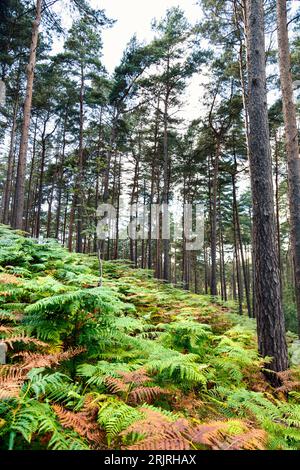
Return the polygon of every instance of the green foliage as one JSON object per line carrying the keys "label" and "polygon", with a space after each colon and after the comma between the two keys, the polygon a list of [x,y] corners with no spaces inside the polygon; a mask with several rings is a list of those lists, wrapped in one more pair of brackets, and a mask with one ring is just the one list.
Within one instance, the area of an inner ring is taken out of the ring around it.
{"label": "green foliage", "polygon": [[[68,253],[51,240],[41,244],[0,226],[4,242],[1,247],[2,270],[0,274],[0,337],[9,344],[15,338],[8,350],[8,364],[0,368],[0,427],[1,449],[28,449],[33,448],[67,450],[99,448],[146,448],[168,448],[176,443],[184,448],[191,442],[203,442],[203,432],[215,432],[215,439],[220,439],[219,431],[230,444],[233,438],[232,425],[246,449],[266,444],[271,449],[300,449],[300,427],[299,394],[296,380],[283,383],[282,390],[272,390],[265,382],[261,373],[263,364],[256,350],[255,321],[235,314],[225,314],[218,303],[211,304],[209,297],[195,295],[154,280],[149,271],[136,270],[124,261],[104,263],[104,286],[94,288],[99,270],[95,258]],[[22,255],[9,264],[10,254],[23,249]],[[11,266],[29,271],[12,274]],[[291,358],[297,349],[296,341],[290,347]],[[260,444],[252,444],[252,433]],[[247,422],[252,423],[255,429],[249,431]],[[172,439],[167,431],[171,425]],[[159,436],[156,426],[162,426]],[[229,420],[226,426],[222,424],[224,419]]]}

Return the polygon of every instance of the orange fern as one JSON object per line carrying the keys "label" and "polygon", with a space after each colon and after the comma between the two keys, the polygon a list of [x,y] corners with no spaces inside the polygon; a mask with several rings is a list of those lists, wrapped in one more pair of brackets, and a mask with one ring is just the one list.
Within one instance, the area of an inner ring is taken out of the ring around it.
{"label": "orange fern", "polygon": [[174,421],[158,411],[144,407],[143,406],[140,410],[144,413],[145,417],[142,419],[133,423],[124,431],[122,431],[121,435],[126,436],[130,434],[136,435],[137,434],[141,436],[141,440],[134,444],[127,446],[126,449],[133,450],[186,450],[190,449],[190,443],[183,433],[188,433],[189,425],[188,421],[184,419],[178,419]]}
{"label": "orange fern", "polygon": [[0,276],[0,284],[20,284],[21,280],[14,275],[9,274],[5,273],[1,273]]}
{"label": "orange fern", "polygon": [[279,372],[276,374],[279,378],[281,385],[275,389],[277,390],[275,391],[280,392],[287,393],[291,391],[295,391],[300,389],[300,381],[292,375],[295,373],[291,370],[287,370],[285,371]]}
{"label": "orange fern", "polygon": [[0,385],[0,399],[5,399],[14,397],[18,397],[21,388],[26,378],[26,372],[19,368],[13,367],[1,366]]}
{"label": "orange fern", "polygon": [[125,371],[118,371],[118,374],[122,377],[124,382],[130,384],[128,383],[133,383],[137,385],[141,385],[142,384],[150,381],[151,379],[149,375],[144,368],[140,368],[140,369],[133,371],[129,372]]}
{"label": "orange fern", "polygon": [[94,448],[99,448],[103,443],[105,436],[104,430],[101,430],[97,422],[93,420],[94,416],[85,409],[84,411],[77,413],[70,411],[65,409],[59,405],[53,403],[52,407],[60,422],[63,427],[66,428],[72,429],[84,438],[85,438],[92,443]]}
{"label": "orange fern", "polygon": [[63,361],[68,360],[73,357],[80,354],[86,350],[82,346],[77,348],[73,348],[63,352],[50,354],[44,354],[34,353],[26,351],[15,354],[13,357],[20,357],[24,360],[21,366],[24,369],[28,369],[40,367],[49,367],[53,365],[58,365]]}
{"label": "orange fern", "polygon": [[37,346],[43,347],[47,347],[50,346],[46,343],[42,341],[35,338],[30,337],[23,334],[14,336],[2,339],[2,341],[6,343],[13,349],[13,344],[18,342],[22,342],[25,344],[33,344]]}
{"label": "orange fern", "polygon": [[133,403],[151,403],[155,400],[154,399],[161,395],[166,395],[170,393],[169,391],[158,386],[148,387],[141,386],[132,390],[129,394],[128,399]]}
{"label": "orange fern", "polygon": [[12,333],[15,329],[14,327],[4,326],[5,325],[0,325],[0,332],[3,333],[8,334],[12,334]]}
{"label": "orange fern", "polygon": [[[230,421],[214,421],[198,425],[193,431],[189,433],[189,439],[194,443],[203,445],[214,450],[264,450],[267,437],[266,433],[262,430],[250,428],[247,424],[241,421],[236,421],[232,420]],[[231,429],[232,425],[237,427],[236,431]]]}
{"label": "orange fern", "polygon": [[123,382],[124,381],[120,379],[115,377],[107,377],[105,380],[105,384],[108,389],[113,393],[117,393],[115,394],[122,393],[127,393],[129,389],[129,385]]}

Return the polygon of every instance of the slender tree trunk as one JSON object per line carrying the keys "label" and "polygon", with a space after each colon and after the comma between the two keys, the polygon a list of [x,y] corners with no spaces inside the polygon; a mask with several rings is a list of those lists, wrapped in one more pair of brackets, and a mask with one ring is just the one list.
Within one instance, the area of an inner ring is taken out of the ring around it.
{"label": "slender tree trunk", "polygon": [[287,156],[288,170],[289,196],[290,223],[291,229],[291,242],[295,275],[296,298],[298,318],[298,333],[300,338],[300,169],[299,146],[298,133],[296,115],[296,109],[294,101],[293,86],[291,67],[287,21],[287,7],[286,0],[277,0],[277,23],[280,73],[281,87],[283,102]]}
{"label": "slender tree trunk", "polygon": [[78,163],[78,175],[76,183],[74,198],[75,198],[75,206],[77,215],[76,228],[76,252],[81,253],[82,251],[82,231],[83,199],[82,201],[83,195],[82,187],[83,181],[83,137],[84,115],[84,109],[83,111],[84,103],[84,67],[81,63],[81,73],[80,96],[79,102],[80,108],[80,121],[79,140]]}
{"label": "slender tree trunk", "polygon": [[75,199],[74,194],[73,197],[70,212],[69,222],[68,241],[68,249],[71,253],[72,252],[73,246],[73,233],[74,225],[75,207]]}
{"label": "slender tree trunk", "polygon": [[154,137],[153,152],[151,164],[151,178],[150,201],[149,219],[148,242],[148,269],[152,269],[152,206],[154,199],[154,191],[155,175],[155,171],[157,156],[158,137],[159,125],[159,111],[160,97],[158,97],[158,101],[156,111],[155,124],[154,133]]}
{"label": "slender tree trunk", "polygon": [[236,264],[236,275],[238,291],[239,314],[243,315],[243,291],[241,275],[240,264],[239,251],[238,249],[237,232],[236,213],[234,203],[233,204],[233,218],[234,240],[234,248]]}
{"label": "slender tree trunk", "polygon": [[278,254],[279,268],[280,276],[281,294],[282,292],[282,277],[281,254],[281,248],[280,225],[280,219],[279,196],[279,161],[278,148],[277,133],[275,130],[275,192],[276,214],[276,218],[277,236],[278,250]]}
{"label": "slender tree trunk", "polygon": [[43,188],[44,174],[45,168],[46,146],[46,138],[45,134],[46,130],[46,126],[48,121],[48,118],[44,123],[44,125],[41,142],[42,148],[41,157],[40,170],[40,174],[38,190],[37,212],[36,213],[35,235],[38,239],[40,232],[40,221],[41,209],[43,197]]}
{"label": "slender tree trunk", "polygon": [[[63,224],[62,237],[62,245],[65,246],[66,237],[67,219],[68,208],[69,200],[69,192],[67,191],[65,207],[64,212]],[[72,247],[71,245],[71,250],[69,251],[72,251]]]}
{"label": "slender tree trunk", "polygon": [[118,168],[117,169],[118,173],[117,190],[117,197],[116,218],[116,226],[115,231],[116,229],[115,238],[114,259],[118,259],[119,253],[119,229],[120,209],[120,205],[121,185],[121,153],[119,156]]}
{"label": "slender tree trunk", "polygon": [[235,300],[237,299],[236,286],[235,266],[235,259],[233,256],[232,265],[232,294],[233,300]]}
{"label": "slender tree trunk", "polygon": [[14,159],[15,145],[15,141],[17,126],[17,119],[19,104],[19,73],[18,71],[17,83],[17,87],[15,99],[13,109],[13,118],[10,139],[9,155],[8,156],[6,180],[4,186],[2,201],[1,210],[1,218],[4,224],[9,224],[9,208],[11,196],[12,182],[13,177]]}
{"label": "slender tree trunk", "polygon": [[17,173],[16,190],[15,194],[13,228],[23,229],[23,216],[25,197],[25,184],[26,162],[28,144],[29,130],[31,115],[31,108],[34,76],[34,72],[36,61],[36,53],[38,41],[39,29],[41,18],[41,10],[42,0],[36,0],[36,15],[33,23],[29,62],[27,68],[27,78],[26,93],[24,105],[24,114],[22,126],[20,147],[19,154]]}
{"label": "slender tree trunk", "polygon": [[217,206],[218,188],[219,166],[219,160],[221,144],[219,139],[217,142],[215,155],[213,163],[213,171],[212,194],[212,199],[211,222],[211,278],[210,287],[212,296],[217,296]]}
{"label": "slender tree trunk", "polygon": [[[251,303],[249,287],[247,275],[245,259],[241,233],[239,213],[238,208],[236,192],[236,187],[235,176],[236,175],[232,174],[233,201],[234,206],[236,225],[236,230],[241,257],[241,260],[243,275],[245,290],[247,308],[248,316],[252,317],[251,307]],[[235,162],[235,168],[236,166],[236,160]]]}
{"label": "slender tree trunk", "polygon": [[[169,180],[170,176],[169,171],[169,160],[168,137],[168,115],[169,89],[167,84],[166,96],[165,94],[164,117],[164,126],[163,149],[163,170],[164,180],[162,196],[163,210],[163,215],[166,221],[168,214],[169,192]],[[170,244],[170,240],[166,238],[162,238],[163,254],[163,270],[162,274],[164,280],[169,281],[170,277],[170,263],[169,254]],[[167,76],[169,73],[169,61],[168,59],[167,70]]]}
{"label": "slender tree trunk", "polygon": [[62,147],[61,159],[59,165],[58,177],[57,194],[57,206],[55,226],[55,238],[58,239],[59,237],[60,226],[61,210],[61,202],[63,189],[64,171],[65,152],[66,142],[66,130],[68,111],[68,107],[67,107],[65,112],[63,128]]}
{"label": "slender tree trunk", "polygon": [[274,197],[272,175],[271,151],[270,147],[266,87],[266,68],[264,18],[263,0],[247,0],[248,24],[248,67],[249,99],[249,150],[253,207],[253,235],[255,271],[255,308],[257,323],[259,353],[264,357],[272,357],[272,361],[268,364],[268,368],[277,371],[287,370],[288,360],[284,320],[281,302],[280,281],[278,259],[278,248],[276,240],[276,225],[274,209]]}
{"label": "slender tree trunk", "polygon": [[31,222],[32,216],[33,205],[35,200],[34,197],[34,193],[33,189],[34,185],[34,175],[36,155],[37,134],[38,122],[38,118],[36,118],[34,133],[33,144],[31,163],[30,168],[30,172],[28,186],[28,190],[26,206],[25,229],[25,231],[29,231]]}
{"label": "slender tree trunk", "polygon": [[205,245],[203,250],[204,252],[204,283],[205,295],[209,294],[208,293],[208,270],[207,255],[207,251],[205,247]]}

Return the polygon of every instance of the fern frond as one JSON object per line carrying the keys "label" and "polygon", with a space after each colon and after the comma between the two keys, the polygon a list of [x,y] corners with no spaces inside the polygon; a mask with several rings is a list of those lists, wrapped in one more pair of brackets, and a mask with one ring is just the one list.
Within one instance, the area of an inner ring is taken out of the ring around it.
{"label": "fern frond", "polygon": [[142,418],[143,414],[142,412],[122,402],[108,402],[101,407],[98,414],[98,421],[101,426],[106,432],[108,445],[110,446],[113,439],[117,436],[132,423]]}
{"label": "fern frond", "polygon": [[28,351],[18,353],[13,356],[16,357],[20,357],[24,360],[21,366],[23,369],[27,369],[45,367],[49,367],[53,365],[57,365],[64,361],[68,360],[80,354],[86,350],[82,347],[78,347],[76,348],[70,349],[66,351],[53,354],[42,354],[27,352]]}
{"label": "fern frond", "polygon": [[104,380],[104,382],[107,388],[113,393],[127,393],[129,389],[129,386],[126,384],[120,379],[116,377],[106,377]]}
{"label": "fern frond", "polygon": [[136,450],[187,450],[191,448],[189,442],[184,435],[189,427],[188,421],[181,418],[173,421],[159,410],[149,406],[144,406],[139,410],[145,414],[143,418],[134,422],[121,433],[126,443],[132,437],[139,436],[139,442],[125,445],[125,449]]}
{"label": "fern frond", "polygon": [[6,343],[13,349],[13,344],[21,342],[25,344],[33,344],[36,346],[42,347],[46,347],[50,346],[46,343],[35,338],[24,335],[26,334],[22,334],[20,335],[12,336],[7,338],[3,338],[2,341]]}
{"label": "fern frond", "polygon": [[26,372],[25,372],[19,368],[11,367],[1,367],[0,384],[0,399],[5,399],[15,397],[17,397],[26,378]]}
{"label": "fern frond", "polygon": [[189,436],[194,443],[201,444],[215,450],[264,450],[267,440],[267,435],[265,431],[258,429],[250,429],[246,423],[235,420],[230,421],[216,421],[202,424],[197,426]]}
{"label": "fern frond", "polygon": [[164,389],[158,386],[154,386],[150,387],[141,386],[134,389],[129,393],[128,398],[129,402],[131,402],[135,404],[140,403],[152,403],[158,396],[162,395],[166,395],[170,394],[170,390]]}
{"label": "fern frond", "polygon": [[73,429],[76,433],[90,441],[96,446],[98,446],[104,441],[105,434],[99,427],[97,422],[92,421],[90,416],[86,412],[75,413],[65,409],[59,405],[54,404],[52,407],[58,417],[61,424],[65,428]]}

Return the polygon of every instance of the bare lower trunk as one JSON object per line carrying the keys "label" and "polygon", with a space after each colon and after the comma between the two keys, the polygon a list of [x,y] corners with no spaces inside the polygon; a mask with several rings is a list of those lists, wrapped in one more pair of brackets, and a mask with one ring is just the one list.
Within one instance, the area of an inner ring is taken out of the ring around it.
{"label": "bare lower trunk", "polygon": [[255,276],[255,310],[257,322],[259,352],[263,357],[270,356],[272,360],[267,367],[275,371],[281,371],[288,368],[288,359],[285,332],[284,318],[282,310],[278,258],[278,248],[276,240],[276,223],[274,209],[274,197],[272,177],[272,167],[269,134],[266,87],[266,68],[263,0],[247,0],[248,18],[248,66],[249,98],[249,150],[253,207],[253,233]]}
{"label": "bare lower trunk", "polygon": [[11,196],[12,184],[13,172],[14,162],[15,140],[16,133],[17,127],[17,119],[19,99],[19,85],[18,87],[14,104],[13,113],[13,120],[11,133],[10,138],[10,145],[8,159],[6,180],[4,186],[2,202],[1,213],[1,218],[4,224],[9,224],[9,208]]}
{"label": "bare lower trunk", "polygon": [[20,147],[17,172],[16,190],[15,194],[14,209],[14,217],[13,224],[14,228],[23,229],[23,216],[25,192],[25,183],[26,161],[28,144],[29,130],[31,114],[32,95],[34,76],[34,72],[36,61],[36,52],[38,41],[39,27],[41,19],[41,10],[42,0],[36,0],[36,16],[33,23],[29,62],[27,68],[27,78],[26,93],[24,105],[24,114],[22,126]]}
{"label": "bare lower trunk", "polygon": [[290,55],[289,50],[289,42],[287,24],[287,7],[286,0],[277,0],[277,23],[280,73],[285,129],[287,155],[288,169],[289,195],[290,222],[291,228],[291,241],[295,275],[295,281],[296,297],[298,317],[298,332],[300,337],[300,169],[299,146],[296,116],[296,108],[294,102]]}

